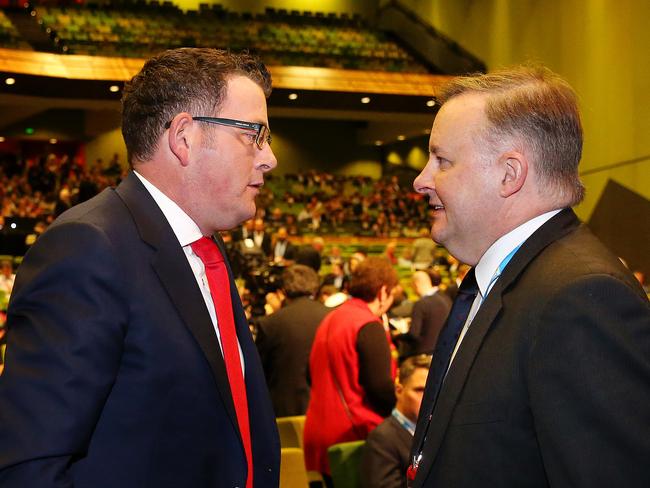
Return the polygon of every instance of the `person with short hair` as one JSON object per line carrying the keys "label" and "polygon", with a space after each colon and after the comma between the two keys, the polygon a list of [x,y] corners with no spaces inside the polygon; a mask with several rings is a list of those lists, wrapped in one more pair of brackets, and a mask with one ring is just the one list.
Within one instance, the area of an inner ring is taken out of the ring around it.
{"label": "person with short hair", "polygon": [[304,415],[307,409],[310,393],[307,375],[310,353],[318,325],[329,311],[327,307],[315,299],[320,284],[318,274],[308,266],[296,264],[284,269],[281,276],[281,291],[285,298],[282,308],[258,321],[258,332],[256,343],[262,362],[276,417]]}
{"label": "person with short hair", "polygon": [[583,138],[577,96],[567,82],[543,66],[520,66],[486,74],[454,78],[440,93],[441,107],[433,124],[429,143],[430,159],[413,184],[417,192],[428,197],[433,213],[431,237],[460,261],[473,266],[461,283],[450,316],[438,339],[415,434],[408,474],[413,488],[441,486],[472,487],[647,486],[650,475],[650,321],[650,303],[637,282],[617,258],[578,219],[571,207],[579,203],[585,193],[578,174]]}
{"label": "person with short hair", "polygon": [[398,378],[395,385],[396,404],[389,417],[370,433],[363,448],[360,475],[362,486],[369,488],[406,488],[407,484],[406,471],[410,462],[409,456],[417,419],[425,388],[427,375],[431,362],[431,356],[423,354],[406,358],[399,368]]}
{"label": "person with short hair", "polygon": [[451,308],[451,299],[440,291],[438,286],[440,282],[439,275],[435,286],[432,281],[430,272],[420,270],[413,273],[412,278],[413,287],[420,298],[413,306],[411,314],[411,322],[408,334],[414,342],[413,346],[415,354],[432,354],[440,332],[446,320]]}
{"label": "person with short hair", "polygon": [[271,90],[271,76],[257,57],[213,49],[183,48],[163,52],[149,60],[125,86],[122,101],[122,130],[132,170],[117,188],[108,190],[62,214],[34,244],[20,266],[8,312],[6,369],[0,378],[0,486],[13,487],[73,486],[77,488],[206,487],[224,486],[261,487],[278,486],[280,451],[276,424],[263,373],[221,239],[211,237],[219,231],[230,229],[255,215],[255,198],[264,183],[264,175],[277,165],[271,143],[266,100]]}
{"label": "person with short hair", "polygon": [[393,299],[391,291],[398,283],[397,273],[386,259],[370,256],[358,265],[352,275],[349,287],[351,298],[341,304],[327,315],[318,327],[310,357],[310,373],[312,381],[311,397],[307,411],[304,432],[305,461],[307,469],[322,472],[326,478],[330,475],[327,448],[335,443],[364,439],[390,412],[395,403],[392,373],[393,366],[388,337],[380,317],[389,309]]}
{"label": "person with short hair", "polygon": [[275,241],[273,245],[272,259],[274,263],[287,265],[292,264],[296,253],[296,247],[288,238],[288,229],[284,226],[280,226],[275,235]]}

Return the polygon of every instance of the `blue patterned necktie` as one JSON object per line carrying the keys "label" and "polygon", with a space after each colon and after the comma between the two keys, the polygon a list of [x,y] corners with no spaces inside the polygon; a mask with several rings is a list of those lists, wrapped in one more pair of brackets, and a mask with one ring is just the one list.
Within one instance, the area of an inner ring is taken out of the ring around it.
{"label": "blue patterned necktie", "polygon": [[433,365],[429,373],[433,375],[433,380],[429,383],[429,387],[435,392],[433,396],[433,406],[435,404],[448,369],[452,355],[464,325],[467,319],[475,299],[479,291],[473,267],[467,274],[460,285],[457,296],[454,302],[445,326],[442,330],[435,349],[433,359]]}
{"label": "blue patterned necktie", "polygon": [[450,363],[451,357],[479,290],[475,276],[474,267],[466,275],[461,284],[446,323],[441,332],[434,351],[432,366],[429,372],[429,380],[426,387],[433,392],[431,406],[427,413],[427,422],[424,428],[424,434],[415,456],[407,474],[410,480],[414,479],[421,456],[422,449],[426,438],[436,403]]}

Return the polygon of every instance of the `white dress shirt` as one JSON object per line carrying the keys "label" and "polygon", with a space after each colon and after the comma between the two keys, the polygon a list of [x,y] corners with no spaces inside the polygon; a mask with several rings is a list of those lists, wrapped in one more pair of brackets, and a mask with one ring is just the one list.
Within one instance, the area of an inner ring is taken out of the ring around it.
{"label": "white dress shirt", "polygon": [[[192,250],[191,244],[204,236],[198,226],[179,206],[139,173],[134,171],[135,175],[139,178],[165,216],[183,250],[194,275],[204,300],[223,354],[223,350],[214,303],[211,294],[203,262]],[[239,346],[243,372],[244,366],[243,354]]]}
{"label": "white dress shirt", "polygon": [[538,216],[517,227],[494,242],[481,258],[474,269],[479,291],[473,303],[454,350],[451,357],[450,366],[469,328],[481,305],[500,276],[499,268],[501,264],[510,254],[514,252],[540,227],[562,210],[557,209]]}

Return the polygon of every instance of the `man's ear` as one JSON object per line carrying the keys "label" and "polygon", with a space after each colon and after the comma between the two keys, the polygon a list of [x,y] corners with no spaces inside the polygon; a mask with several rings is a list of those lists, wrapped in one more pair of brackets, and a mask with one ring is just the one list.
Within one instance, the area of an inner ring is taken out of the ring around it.
{"label": "man's ear", "polygon": [[377,297],[382,304],[387,300],[389,295],[388,290],[386,285],[382,285],[377,295]]}
{"label": "man's ear", "polygon": [[526,155],[521,152],[515,151],[507,151],[500,156],[499,161],[499,166],[502,171],[502,179],[500,183],[500,195],[505,198],[509,197],[519,191],[523,186],[528,175],[528,168],[529,164]]}
{"label": "man's ear", "polygon": [[189,164],[192,142],[192,138],[193,120],[190,114],[184,112],[177,114],[172,120],[168,132],[168,142],[171,152],[175,155],[182,166],[186,166]]}

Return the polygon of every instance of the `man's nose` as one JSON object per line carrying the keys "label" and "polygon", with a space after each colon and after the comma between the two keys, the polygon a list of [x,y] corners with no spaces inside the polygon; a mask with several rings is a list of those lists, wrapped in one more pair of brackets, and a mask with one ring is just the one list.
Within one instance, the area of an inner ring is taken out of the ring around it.
{"label": "man's nose", "polygon": [[273,150],[269,144],[266,144],[264,148],[263,162],[260,164],[260,168],[265,172],[271,171],[273,169],[277,166],[278,162]]}

